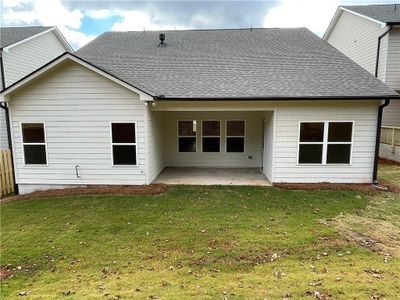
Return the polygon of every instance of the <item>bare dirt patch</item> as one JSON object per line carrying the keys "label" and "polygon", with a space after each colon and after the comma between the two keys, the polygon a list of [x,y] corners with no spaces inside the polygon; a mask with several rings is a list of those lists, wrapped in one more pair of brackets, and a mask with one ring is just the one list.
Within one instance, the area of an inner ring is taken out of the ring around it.
{"label": "bare dirt patch", "polygon": [[162,184],[152,184],[150,185],[122,186],[121,185],[115,186],[91,186],[74,188],[58,189],[49,190],[32,192],[32,193],[21,195],[8,197],[0,200],[0,204],[7,203],[13,201],[18,201],[30,199],[34,198],[57,197],[75,196],[90,195],[151,195],[164,194],[167,190],[169,186]]}
{"label": "bare dirt patch", "polygon": [[387,188],[388,188],[389,191],[396,194],[400,194],[400,186],[398,186],[396,185],[383,180],[381,180],[381,185]]}
{"label": "bare dirt patch", "polygon": [[393,165],[400,166],[400,162],[399,162],[392,160],[381,158],[379,160],[379,164],[384,165]]}
{"label": "bare dirt patch", "polygon": [[10,269],[5,267],[1,267],[0,270],[0,280],[4,280],[9,278],[13,275],[13,271]]}
{"label": "bare dirt patch", "polygon": [[400,259],[400,231],[398,227],[389,222],[381,220],[372,219],[367,217],[352,215],[345,215],[347,216],[340,217],[334,220],[334,226],[339,232],[350,240],[355,242],[359,245],[363,247],[382,254],[389,254]]}

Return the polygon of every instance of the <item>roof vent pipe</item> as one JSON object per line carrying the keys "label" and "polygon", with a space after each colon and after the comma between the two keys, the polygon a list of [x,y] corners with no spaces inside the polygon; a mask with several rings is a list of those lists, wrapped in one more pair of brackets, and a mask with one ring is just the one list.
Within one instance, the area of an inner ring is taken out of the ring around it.
{"label": "roof vent pipe", "polygon": [[159,46],[161,47],[165,47],[166,46],[165,41],[165,35],[164,33],[160,33],[159,36],[160,42]]}

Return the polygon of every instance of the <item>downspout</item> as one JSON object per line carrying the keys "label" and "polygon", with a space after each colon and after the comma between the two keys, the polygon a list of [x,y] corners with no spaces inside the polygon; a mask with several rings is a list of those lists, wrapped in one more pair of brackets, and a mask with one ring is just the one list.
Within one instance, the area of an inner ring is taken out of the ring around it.
{"label": "downspout", "polygon": [[[378,111],[377,124],[376,133],[376,137],[375,152],[374,156],[373,177],[373,184],[377,185],[378,183],[378,169],[379,153],[381,134],[382,117],[383,113],[383,109],[389,105],[390,101],[390,99],[385,99],[385,102],[381,105],[379,106]],[[381,39],[389,33],[393,28],[393,26],[389,26],[388,30],[387,30],[378,37],[377,53],[376,58],[375,73],[375,77],[378,78],[379,61],[380,53]]]}
{"label": "downspout", "polygon": [[373,177],[373,184],[378,184],[378,180],[377,175],[378,169],[379,151],[381,135],[381,129],[382,119],[383,109],[390,104],[390,99],[385,99],[385,102],[381,105],[379,106],[378,111],[377,123],[376,134],[375,154],[374,156]]}
{"label": "downspout", "polygon": [[381,39],[390,32],[393,28],[393,26],[389,26],[388,30],[386,31],[378,37],[377,53],[376,58],[375,75],[375,77],[378,77],[378,73],[379,61],[380,51]]}
{"label": "downspout", "polygon": [[[9,109],[6,103],[4,102],[0,102],[0,108],[4,109],[5,113],[6,122],[7,132],[8,145],[10,150],[11,156],[11,163],[13,171],[12,173],[13,177],[14,185],[14,191],[15,195],[19,195],[19,190],[17,182],[16,184],[15,170],[14,159],[11,132]],[[5,82],[5,78],[3,62],[2,56],[0,53],[0,68],[2,80],[2,88],[6,88]]]}

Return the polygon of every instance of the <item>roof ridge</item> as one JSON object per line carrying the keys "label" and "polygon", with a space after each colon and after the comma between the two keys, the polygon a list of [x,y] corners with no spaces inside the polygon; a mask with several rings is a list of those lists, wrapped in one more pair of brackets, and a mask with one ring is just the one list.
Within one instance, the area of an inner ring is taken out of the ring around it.
{"label": "roof ridge", "polygon": [[300,30],[308,29],[305,27],[248,27],[244,28],[230,28],[198,29],[179,29],[157,30],[138,30],[116,31],[107,31],[102,34],[109,33],[122,33],[135,32],[139,33],[154,32],[194,32],[198,31],[200,32],[221,31],[242,31],[263,30]]}
{"label": "roof ridge", "polygon": [[358,5],[340,5],[340,7],[360,7],[375,6],[389,6],[400,5],[400,3],[393,3],[389,4],[374,4]]}

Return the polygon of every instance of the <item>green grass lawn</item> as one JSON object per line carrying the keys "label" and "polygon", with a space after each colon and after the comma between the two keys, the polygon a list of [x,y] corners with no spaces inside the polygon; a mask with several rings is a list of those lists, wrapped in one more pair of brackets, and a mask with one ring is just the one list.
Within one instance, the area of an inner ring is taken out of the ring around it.
{"label": "green grass lawn", "polygon": [[[15,269],[14,276],[1,282],[1,296],[5,298],[68,299],[125,299],[129,298],[150,299],[183,299],[191,297],[205,299],[244,299],[282,299],[287,292],[295,299],[315,299],[314,291],[335,299],[370,299],[374,294],[389,299],[400,299],[400,263],[397,257],[387,257],[348,241],[331,222],[339,216],[362,215],[378,195],[351,191],[295,191],[256,187],[190,187],[178,186],[170,188],[167,194],[155,196],[91,196],[35,199],[1,205],[1,265]],[[17,296],[21,292],[27,292],[26,297]]]}

